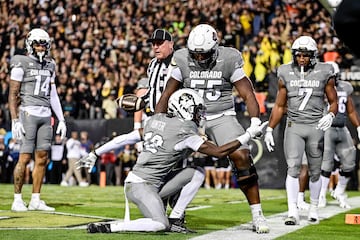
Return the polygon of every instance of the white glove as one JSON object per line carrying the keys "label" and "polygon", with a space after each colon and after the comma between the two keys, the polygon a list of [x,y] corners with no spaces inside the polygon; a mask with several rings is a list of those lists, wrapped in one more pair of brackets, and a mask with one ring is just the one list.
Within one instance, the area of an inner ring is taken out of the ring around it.
{"label": "white glove", "polygon": [[24,138],[25,130],[22,123],[18,120],[20,119],[15,119],[13,120],[12,121],[12,135],[14,139],[19,140],[23,139]]}
{"label": "white glove", "polygon": [[264,122],[259,126],[250,126],[250,127],[246,129],[246,133],[245,133],[236,139],[242,144],[246,144],[250,139],[258,136],[261,135],[263,130],[268,123],[268,121],[265,122]]}
{"label": "white glove", "polygon": [[[251,119],[251,123],[249,128],[246,129],[246,131],[250,133],[251,137],[252,138],[256,137],[260,137],[262,133],[263,132],[257,132],[258,131],[258,127],[261,125],[261,121],[260,119],[256,117],[252,117]],[[253,135],[252,136],[252,132],[256,132],[258,133],[257,134]]]}
{"label": "white glove", "polygon": [[261,120],[257,117],[253,117],[252,116],[251,121],[250,127],[255,126],[260,126],[261,124]]}
{"label": "white glove", "polygon": [[98,157],[94,152],[90,152],[87,156],[82,158],[76,162],[76,169],[84,168],[88,168],[88,172],[91,173],[92,169],[94,166]]}
{"label": "white glove", "polygon": [[319,129],[325,131],[331,127],[333,120],[335,117],[334,113],[330,112],[328,114],[324,116],[320,119],[318,124],[316,128],[317,129]]}
{"label": "white glove", "polygon": [[56,132],[56,134],[60,134],[61,132],[61,140],[63,140],[66,136],[67,128],[65,122],[66,121],[59,121],[58,126]]}
{"label": "white glove", "polygon": [[358,138],[360,141],[360,126],[357,127]]}
{"label": "white glove", "polygon": [[273,133],[273,128],[269,127],[267,127],[266,132],[264,137],[264,141],[269,152],[270,152],[274,151],[274,147],[275,145],[273,136],[272,131]]}

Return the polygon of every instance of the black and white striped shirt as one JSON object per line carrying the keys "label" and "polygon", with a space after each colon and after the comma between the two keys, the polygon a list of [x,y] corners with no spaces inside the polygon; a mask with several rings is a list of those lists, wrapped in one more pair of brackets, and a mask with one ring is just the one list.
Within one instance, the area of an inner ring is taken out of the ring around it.
{"label": "black and white striped shirt", "polygon": [[173,54],[171,54],[165,59],[160,61],[156,58],[152,59],[149,65],[147,70],[148,82],[146,88],[148,88],[148,91],[144,98],[147,103],[148,101],[150,112],[154,114],[156,104],[159,100],[169,78],[170,78],[171,68],[170,64]]}

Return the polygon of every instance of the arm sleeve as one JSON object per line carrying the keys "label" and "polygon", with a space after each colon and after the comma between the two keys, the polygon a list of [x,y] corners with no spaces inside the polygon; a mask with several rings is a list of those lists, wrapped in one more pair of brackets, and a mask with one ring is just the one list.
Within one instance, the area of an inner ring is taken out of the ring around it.
{"label": "arm sleeve", "polygon": [[57,93],[56,86],[53,82],[51,85],[50,100],[52,110],[53,110],[57,117],[59,121],[65,121],[59,97]]}
{"label": "arm sleeve", "polygon": [[21,82],[23,78],[24,73],[23,69],[19,67],[14,67],[16,68],[12,68],[11,71],[10,75],[10,79],[13,80]]}

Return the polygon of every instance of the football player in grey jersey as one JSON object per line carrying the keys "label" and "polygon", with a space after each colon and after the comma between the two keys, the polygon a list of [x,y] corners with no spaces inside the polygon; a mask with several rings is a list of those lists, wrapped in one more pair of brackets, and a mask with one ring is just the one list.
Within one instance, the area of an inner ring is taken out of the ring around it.
{"label": "football player in grey jersey", "polygon": [[[64,139],[66,135],[66,126],[55,83],[55,61],[48,56],[50,51],[51,41],[47,32],[39,28],[35,28],[30,31],[26,38],[26,47],[28,56],[16,55],[11,59],[10,69],[9,106],[12,122],[12,137],[21,142],[21,146],[19,160],[14,170],[14,199],[11,210],[16,211],[38,210],[45,211],[54,211],[55,209],[46,205],[40,198],[40,192],[45,172],[45,169],[51,144],[53,132],[51,124],[52,111],[54,112],[59,121],[56,133],[61,133],[61,138]],[[22,189],[26,166],[31,160],[34,151],[35,166],[32,174],[33,182],[32,196],[28,208],[22,198]]]}
{"label": "football player in grey jersey", "polygon": [[[256,127],[249,128],[241,136],[230,142],[221,146],[217,146],[203,139],[198,131],[199,124],[204,115],[205,107],[203,99],[199,96],[197,92],[191,89],[180,89],[170,97],[168,107],[167,113],[158,113],[150,118],[143,129],[139,129],[139,133],[142,133],[144,144],[144,149],[140,154],[134,167],[125,180],[125,190],[127,198],[137,205],[144,217],[136,220],[130,220],[128,215],[123,222],[105,223],[92,223],[88,225],[87,230],[90,233],[104,233],[124,231],[135,231],[148,232],[165,231],[170,227],[160,194],[169,182],[164,182],[164,179],[178,161],[181,161],[193,152],[200,152],[209,155],[221,158],[229,154],[248,142],[253,137],[260,133],[267,123],[266,122]],[[176,186],[172,186],[172,189],[176,190]]]}
{"label": "football player in grey jersey", "polygon": [[[156,29],[147,41],[151,42],[153,51],[155,56],[148,65],[147,72],[147,76],[139,80],[136,93],[137,96],[143,98],[147,104],[145,111],[138,111],[134,113],[134,131],[126,135],[127,139],[122,135],[115,138],[96,149],[87,156],[85,161],[95,162],[98,156],[108,151],[119,148],[126,143],[136,144],[137,150],[141,153],[143,144],[137,130],[143,127],[145,123],[154,113],[155,106],[159,99],[170,75],[171,70],[170,61],[173,55],[174,42],[170,33],[163,29]],[[187,232],[192,231],[184,225],[185,209],[195,196],[199,189],[203,183],[205,177],[204,171],[200,166],[182,168],[182,166],[170,172],[167,179],[174,185],[181,183],[183,187],[178,195],[177,201],[169,215],[169,220],[171,224],[170,231],[179,232]],[[164,188],[160,196],[165,199],[169,197],[169,193],[173,191],[171,184],[167,184],[169,189]]]}
{"label": "football player in grey jersey", "polygon": [[[168,100],[171,94],[181,87],[191,88],[195,90],[203,97],[206,107],[206,122],[204,127],[206,135],[217,144],[221,145],[231,141],[234,137],[243,133],[244,129],[237,120],[234,105],[232,92],[234,87],[247,104],[247,109],[251,118],[251,123],[250,127],[255,127],[259,126],[261,122],[259,118],[259,106],[254,93],[254,87],[242,68],[244,63],[241,54],[237,49],[229,47],[218,46],[219,41],[216,30],[211,26],[207,24],[200,24],[193,28],[190,32],[187,43],[187,48],[180,49],[175,52],[172,61],[173,69],[171,73],[171,77],[168,81],[165,89],[156,107],[155,112],[166,112]],[[245,195],[247,199],[251,209],[253,224],[253,230],[259,233],[268,233],[270,230],[262,211],[259,193],[258,176],[250,154],[249,145],[243,145],[236,151],[230,154],[229,157],[233,165],[233,171],[236,176],[239,187]]]}
{"label": "football player in grey jersey", "polygon": [[[317,62],[317,45],[314,39],[308,36],[301,36],[295,40],[292,46],[293,61],[287,64],[281,65],[278,69],[278,91],[276,101],[271,113],[267,130],[264,138],[268,151],[272,152],[275,146],[272,131],[280,121],[285,113],[287,113],[287,122],[284,135],[284,152],[288,168],[287,170],[286,185],[288,208],[288,216],[285,220],[285,225],[292,225],[299,224],[299,215],[297,205],[297,198],[299,190],[299,175],[304,151],[308,160],[308,164],[310,180],[309,184],[310,196],[310,206],[308,216],[309,223],[318,223],[319,219],[317,209],[321,183],[320,177],[323,148],[324,131],[330,127],[337,112],[338,107],[335,86],[334,68],[329,64]],[[324,112],[326,108],[325,97],[327,97],[329,105],[329,110],[324,116]]]}
{"label": "football player in grey jersey", "polygon": [[335,154],[339,157],[340,163],[339,180],[335,189],[331,194],[333,198],[337,199],[341,208],[350,208],[350,206],[346,200],[347,197],[345,191],[348,183],[356,164],[356,151],[352,137],[346,125],[347,117],[348,117],[350,121],[357,129],[358,136],[360,140],[360,125],[359,116],[355,108],[352,98],[353,87],[350,83],[339,79],[340,74],[338,65],[334,62],[329,62],[334,67],[337,78],[336,84],[336,88],[338,99],[338,112],[330,128],[325,132],[324,141],[324,149],[323,160],[321,168],[321,179],[322,185],[319,200],[319,207],[326,207],[326,194],[328,186],[330,180],[330,176],[334,166],[334,160]]}

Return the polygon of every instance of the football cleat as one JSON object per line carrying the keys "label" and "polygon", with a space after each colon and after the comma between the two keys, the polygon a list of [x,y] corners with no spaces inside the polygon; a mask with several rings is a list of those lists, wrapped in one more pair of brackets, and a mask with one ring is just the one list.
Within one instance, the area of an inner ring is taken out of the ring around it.
{"label": "football cleat", "polygon": [[195,233],[197,232],[193,230],[186,227],[184,222],[184,218],[169,218],[170,227],[169,231],[172,232],[182,233],[186,234],[191,233]]}
{"label": "football cleat", "polygon": [[33,211],[55,211],[55,208],[47,206],[43,200],[36,200],[38,201],[31,200],[28,207],[28,210]]}
{"label": "football cleat", "polygon": [[310,205],[308,216],[308,222],[312,224],[318,224],[319,222],[318,210],[317,206],[314,205]]}
{"label": "football cleat", "polygon": [[90,233],[111,233],[110,223],[91,223],[87,225],[87,232]]}
{"label": "football cleat", "polygon": [[23,212],[28,210],[27,206],[26,208],[26,204],[23,200],[19,199],[21,200],[14,200],[11,207],[11,210],[17,212]]}
{"label": "football cleat", "polygon": [[297,206],[299,210],[309,210],[310,206],[310,204],[309,204],[304,201],[298,201]]}
{"label": "football cleat", "polygon": [[259,234],[265,233],[269,233],[270,231],[270,229],[264,216],[261,215],[261,216],[256,217],[253,221],[253,231]]}
{"label": "football cleat", "polygon": [[346,193],[340,194],[339,194],[334,191],[333,191],[331,195],[332,197],[338,201],[340,207],[343,208],[350,209],[351,207],[347,202],[347,195]]}
{"label": "football cleat", "polygon": [[299,217],[297,216],[287,216],[289,217],[285,218],[285,222],[284,220],[285,225],[299,225],[300,223]]}

